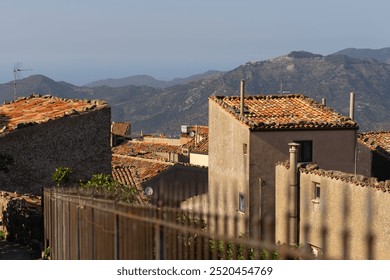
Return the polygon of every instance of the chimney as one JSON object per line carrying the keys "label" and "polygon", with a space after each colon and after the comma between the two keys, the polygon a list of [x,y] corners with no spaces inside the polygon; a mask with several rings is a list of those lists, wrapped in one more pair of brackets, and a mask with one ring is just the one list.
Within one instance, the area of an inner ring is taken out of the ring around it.
{"label": "chimney", "polygon": [[240,116],[243,116],[244,114],[244,106],[245,90],[245,80],[241,80],[240,85]]}
{"label": "chimney", "polygon": [[322,105],[326,106],[326,98],[322,98]]}
{"label": "chimney", "polygon": [[354,120],[354,109],[355,103],[354,105],[355,101],[355,94],[356,93],[352,92],[350,94],[350,109],[349,118],[350,116],[351,120]]}
{"label": "chimney", "polygon": [[298,245],[298,193],[297,174],[298,170],[297,169],[297,165],[298,161],[297,156],[298,149],[300,145],[293,142],[288,144],[290,148],[289,150],[290,156],[289,184],[289,223],[288,227],[289,233],[289,239],[288,241],[290,245]]}

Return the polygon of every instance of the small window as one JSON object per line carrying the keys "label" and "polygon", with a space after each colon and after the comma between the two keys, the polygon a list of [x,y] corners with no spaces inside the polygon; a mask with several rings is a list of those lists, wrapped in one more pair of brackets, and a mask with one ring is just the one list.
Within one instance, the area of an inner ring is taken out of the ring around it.
{"label": "small window", "polygon": [[243,154],[246,155],[247,155],[248,151],[247,144],[243,144]]}
{"label": "small window", "polygon": [[245,211],[245,199],[244,194],[240,193],[239,194],[239,211],[244,213]]}
{"label": "small window", "polygon": [[319,183],[314,183],[313,186],[313,200],[319,201],[320,200],[321,192],[321,187]]}
{"label": "small window", "polygon": [[312,149],[313,144],[311,140],[306,140],[304,141],[294,141],[295,143],[300,144],[298,156],[298,162],[313,162]]}

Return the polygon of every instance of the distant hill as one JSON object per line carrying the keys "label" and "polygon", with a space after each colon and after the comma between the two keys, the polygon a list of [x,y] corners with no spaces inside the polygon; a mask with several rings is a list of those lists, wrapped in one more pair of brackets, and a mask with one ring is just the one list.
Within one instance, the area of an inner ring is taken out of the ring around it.
{"label": "distant hill", "polygon": [[[19,81],[18,88],[18,96],[29,95],[34,92],[42,94],[51,94],[63,97],[89,99],[106,99],[112,107],[112,117],[114,121],[120,121],[131,120],[133,132],[142,131],[146,133],[158,132],[173,135],[178,133],[181,124],[208,124],[208,96],[213,95],[238,95],[240,80],[245,78],[247,94],[274,94],[282,91],[294,93],[302,93],[320,102],[322,98],[326,98],[328,106],[348,116],[349,104],[349,92],[356,91],[356,118],[362,131],[375,130],[390,130],[390,64],[382,63],[376,60],[363,60],[342,55],[332,55],[326,56],[300,51],[272,59],[244,64],[235,69],[219,75],[212,75],[202,79],[165,88],[160,88],[145,86],[129,86],[113,88],[105,86],[93,87],[79,87],[63,82],[56,82],[44,76],[35,75]],[[0,85],[0,100],[12,99],[12,87],[8,85]]]}
{"label": "distant hill", "polygon": [[185,78],[177,78],[170,81],[166,81],[158,80],[153,77],[146,75],[138,75],[117,79],[108,79],[100,80],[89,83],[84,86],[89,87],[96,87],[101,86],[118,87],[122,87],[131,85],[138,86],[148,86],[158,88],[165,88],[170,87],[176,85],[189,83],[193,81],[197,81],[198,80],[207,78],[211,76],[222,74],[224,72],[213,70],[211,70],[204,73],[190,76]]}
{"label": "distant hill", "polygon": [[335,53],[335,55],[344,55],[348,56],[352,58],[365,59],[375,59],[384,63],[386,63],[390,64],[390,48],[372,49],[364,49],[348,48],[346,49],[345,49]]}

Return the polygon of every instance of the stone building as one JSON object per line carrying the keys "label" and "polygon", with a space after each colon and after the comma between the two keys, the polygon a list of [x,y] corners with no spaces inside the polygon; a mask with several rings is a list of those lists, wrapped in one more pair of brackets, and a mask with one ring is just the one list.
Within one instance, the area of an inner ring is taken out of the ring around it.
{"label": "stone building", "polygon": [[105,102],[96,100],[75,100],[65,99],[49,96],[31,95],[0,106],[0,155],[4,158],[11,158],[13,163],[7,167],[7,172],[0,172],[1,190],[38,194],[41,193],[41,188],[53,184],[51,177],[57,167],[70,167],[73,171],[72,176],[73,180],[89,179],[93,174],[100,173],[111,174],[111,166],[110,130],[111,122],[111,109]]}
{"label": "stone building", "polygon": [[187,126],[183,125],[182,128],[181,138],[182,148],[183,153],[189,157],[189,163],[192,165],[208,167],[208,136],[209,130],[207,126],[198,126],[200,125],[192,126]]}
{"label": "stone building", "polygon": [[[315,162],[326,168],[336,169],[353,173],[356,142],[356,137],[358,126],[356,122],[301,94],[244,96],[242,87],[241,96],[212,96],[209,100],[209,190],[210,200],[218,202],[208,206],[215,211],[232,217],[243,216],[248,217],[249,223],[240,231],[264,238],[266,230],[274,239],[275,205],[275,164],[288,158],[287,144],[293,141],[301,144],[299,162]],[[256,223],[260,218],[261,224]]]}
{"label": "stone building", "polygon": [[293,245],[308,246],[314,254],[321,258],[342,259],[390,259],[390,222],[388,215],[390,208],[390,181],[379,182],[374,178],[337,171],[319,169],[317,165],[308,165],[295,168],[296,164],[288,163],[278,163],[276,167],[276,241]]}

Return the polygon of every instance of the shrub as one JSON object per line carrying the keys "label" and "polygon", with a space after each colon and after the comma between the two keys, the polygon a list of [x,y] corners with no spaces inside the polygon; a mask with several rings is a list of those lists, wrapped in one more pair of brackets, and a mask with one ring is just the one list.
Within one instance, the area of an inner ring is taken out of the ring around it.
{"label": "shrub", "polygon": [[70,178],[70,174],[72,173],[71,169],[66,167],[57,167],[52,176],[52,181],[56,183],[56,184],[58,188],[61,184],[65,184],[68,183]]}
{"label": "shrub", "polygon": [[114,180],[111,175],[105,174],[96,174],[88,181],[84,182],[80,182],[80,186],[85,189],[92,189],[92,190],[112,195],[121,200],[127,202],[132,203],[136,201],[136,196],[138,193],[137,187],[129,187],[122,184]]}

